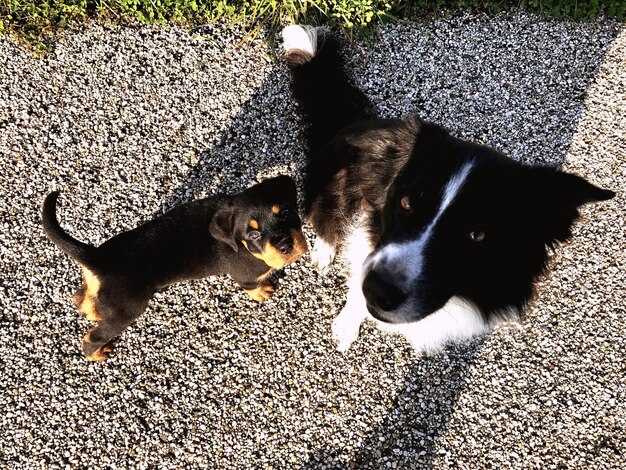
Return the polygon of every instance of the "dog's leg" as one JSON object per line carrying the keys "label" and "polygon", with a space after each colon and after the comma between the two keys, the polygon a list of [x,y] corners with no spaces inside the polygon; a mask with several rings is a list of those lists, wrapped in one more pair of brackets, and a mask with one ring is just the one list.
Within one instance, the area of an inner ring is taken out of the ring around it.
{"label": "dog's leg", "polygon": [[368,311],[362,289],[362,279],[363,263],[372,250],[371,244],[365,228],[358,223],[348,238],[345,247],[346,258],[349,264],[350,274],[346,304],[334,321],[332,327],[332,338],[338,342],[337,349],[342,352],[347,350],[358,336],[361,324],[368,315]]}
{"label": "dog's leg", "polygon": [[253,281],[233,278],[247,294],[254,300],[258,302],[262,302],[271,298],[275,292],[275,288],[267,278],[268,273],[260,277]]}
{"label": "dog's leg", "polygon": [[313,264],[321,274],[325,274],[329,269],[336,255],[336,248],[327,242],[319,236],[315,240],[311,255],[311,259]]}
{"label": "dog's leg", "polygon": [[89,330],[83,338],[82,349],[85,356],[88,361],[106,361],[113,350],[112,345],[108,343],[115,337],[119,335],[133,320],[123,323],[111,323],[107,321],[101,323]]}
{"label": "dog's leg", "polygon": [[247,294],[254,300],[258,302],[262,302],[271,298],[275,292],[275,288],[269,283],[262,284],[252,289],[244,289]]}
{"label": "dog's leg", "polygon": [[[352,215],[357,211],[358,205],[352,200],[341,197],[347,190],[346,171],[342,170],[333,176],[329,184],[322,193],[313,200],[308,216],[308,220],[314,228],[317,237],[311,253],[312,262],[322,274],[327,272],[335,257],[338,248],[346,239],[350,228],[346,214]],[[309,190],[314,185],[309,182]]]}
{"label": "dog's leg", "polygon": [[367,315],[367,309],[361,288],[360,269],[357,276],[351,276],[349,283],[349,288],[345,305],[333,322],[332,327],[332,337],[337,343],[337,350],[341,352],[347,351],[351,345],[358,336],[361,324],[365,319]]}
{"label": "dog's leg", "polygon": [[98,307],[103,314],[104,319],[101,321],[84,336],[82,344],[82,349],[85,356],[88,361],[106,361],[113,349],[110,341],[121,334],[145,309],[149,299],[133,300],[126,300],[127,302],[123,307],[119,307],[106,304],[99,298]]}

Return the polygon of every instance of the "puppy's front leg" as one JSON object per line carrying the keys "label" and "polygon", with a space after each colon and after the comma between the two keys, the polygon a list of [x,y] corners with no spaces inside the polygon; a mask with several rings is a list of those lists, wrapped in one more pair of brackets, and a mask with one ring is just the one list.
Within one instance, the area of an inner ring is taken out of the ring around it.
{"label": "puppy's front leg", "polygon": [[275,291],[275,289],[268,279],[263,279],[259,281],[241,281],[234,279],[244,290],[252,299],[258,302],[262,302],[271,298]]}

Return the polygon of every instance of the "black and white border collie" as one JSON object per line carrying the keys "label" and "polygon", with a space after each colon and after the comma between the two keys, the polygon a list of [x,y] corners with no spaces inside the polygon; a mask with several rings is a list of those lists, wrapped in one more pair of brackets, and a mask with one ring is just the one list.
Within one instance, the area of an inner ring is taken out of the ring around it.
{"label": "black and white border collie", "polygon": [[350,270],[347,303],[333,323],[332,332],[340,350],[346,350],[357,337],[361,323],[370,314],[384,329],[404,335],[417,351],[435,351],[447,342],[464,340],[486,332],[502,321],[518,319],[523,307],[532,298],[534,282],[546,267],[547,249],[569,238],[581,204],[613,198],[614,192],[596,187],[578,176],[552,168],[523,165],[490,148],[453,137],[442,128],[413,117],[402,119],[378,119],[368,98],[347,79],[337,41],[326,29],[292,25],[283,30],[284,57],[293,74],[292,91],[308,121],[307,137],[309,149],[305,195],[306,215],[318,236],[311,257],[321,271],[327,268],[340,248],[344,249]]}

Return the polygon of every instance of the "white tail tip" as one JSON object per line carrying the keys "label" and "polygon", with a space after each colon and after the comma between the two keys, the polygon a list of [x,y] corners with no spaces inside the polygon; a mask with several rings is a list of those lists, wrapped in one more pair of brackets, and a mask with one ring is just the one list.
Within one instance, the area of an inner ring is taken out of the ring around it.
{"label": "white tail tip", "polygon": [[291,25],[284,28],[282,32],[284,54],[288,61],[291,56],[299,57],[305,61],[311,60],[317,54],[318,34],[324,31],[324,28],[302,25]]}

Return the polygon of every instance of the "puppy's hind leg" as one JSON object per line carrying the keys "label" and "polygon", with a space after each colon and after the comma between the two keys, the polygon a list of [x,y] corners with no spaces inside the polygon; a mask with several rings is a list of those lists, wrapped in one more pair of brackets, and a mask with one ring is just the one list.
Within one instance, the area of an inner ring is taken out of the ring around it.
{"label": "puppy's hind leg", "polygon": [[99,306],[103,313],[103,319],[93,328],[89,330],[83,339],[82,346],[83,353],[88,361],[106,361],[113,349],[112,345],[110,344],[111,340],[120,335],[145,309],[147,305],[147,300],[143,301],[130,301],[122,307],[113,308],[110,306]]}
{"label": "puppy's hind leg", "polygon": [[83,267],[83,280],[81,288],[78,289],[74,296],[74,302],[79,311],[88,319],[92,321],[97,321],[101,320],[100,314],[98,312],[96,304],[100,287],[100,281],[97,275],[87,268]]}

